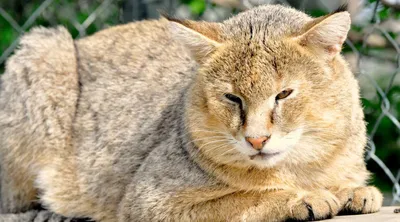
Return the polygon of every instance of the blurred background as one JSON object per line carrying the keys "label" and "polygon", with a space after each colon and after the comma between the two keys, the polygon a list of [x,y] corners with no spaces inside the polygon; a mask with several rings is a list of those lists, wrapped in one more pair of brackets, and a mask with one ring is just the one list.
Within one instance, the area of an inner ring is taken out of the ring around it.
{"label": "blurred background", "polygon": [[347,1],[317,0],[103,0],[0,0],[0,76],[4,71],[6,59],[11,55],[17,46],[20,36],[35,26],[43,26],[47,27],[61,25],[67,27],[74,38],[81,38],[102,29],[119,24],[146,19],[155,19],[159,17],[158,9],[177,17],[197,20],[220,21],[244,10],[263,4],[283,4],[292,6],[314,16],[321,16],[334,10],[344,3],[348,3],[348,9],[352,16],[353,24],[344,48],[343,53],[361,83],[362,99],[368,127],[369,141],[365,158],[369,169],[374,173],[371,183],[379,187],[385,194],[385,205],[400,205],[400,125],[399,121],[400,113],[400,49],[400,0],[351,0]]}

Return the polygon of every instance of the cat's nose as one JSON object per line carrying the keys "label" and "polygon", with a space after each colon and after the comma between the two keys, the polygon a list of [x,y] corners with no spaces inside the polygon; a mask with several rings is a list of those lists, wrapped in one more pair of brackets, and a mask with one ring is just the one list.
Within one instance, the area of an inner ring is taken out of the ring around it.
{"label": "cat's nose", "polygon": [[256,138],[252,137],[247,137],[245,138],[248,143],[250,143],[250,144],[253,148],[257,150],[261,150],[266,142],[269,140],[270,136],[264,136]]}

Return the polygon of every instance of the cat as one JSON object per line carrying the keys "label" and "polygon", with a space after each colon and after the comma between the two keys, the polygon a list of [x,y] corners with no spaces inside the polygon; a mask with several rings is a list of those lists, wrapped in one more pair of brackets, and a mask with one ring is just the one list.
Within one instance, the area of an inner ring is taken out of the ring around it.
{"label": "cat", "polygon": [[1,78],[0,101],[1,213],[16,213],[26,211],[39,203],[46,209],[66,217],[84,217],[99,221],[257,221],[316,220],[330,218],[341,212],[354,214],[378,212],[382,204],[382,195],[376,187],[366,185],[370,176],[363,159],[366,143],[366,127],[360,101],[358,83],[340,53],[351,24],[349,13],[342,8],[325,16],[314,18],[289,7],[277,5],[258,6],[220,23],[181,20],[165,16],[158,20],[137,22],[113,27],[75,41],[64,28],[36,28],[22,38],[19,49],[7,62],[5,73]]}

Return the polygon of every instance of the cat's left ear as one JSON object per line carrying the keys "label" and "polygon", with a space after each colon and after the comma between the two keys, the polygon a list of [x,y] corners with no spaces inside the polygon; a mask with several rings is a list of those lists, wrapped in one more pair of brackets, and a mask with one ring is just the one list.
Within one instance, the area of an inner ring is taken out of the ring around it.
{"label": "cat's left ear", "polygon": [[348,32],[350,28],[351,23],[350,14],[346,11],[338,11],[322,17],[315,19],[309,23],[305,26],[305,30],[302,35],[296,37],[296,41],[301,45],[306,47],[314,51],[329,60],[332,60],[336,55],[340,53],[343,44],[347,37]]}
{"label": "cat's left ear", "polygon": [[221,28],[222,24],[218,23],[206,22],[201,21],[181,20],[173,18],[163,15],[163,17],[169,20],[169,26],[171,31],[172,37],[183,43],[189,49],[193,56],[196,61],[201,64],[221,45]]}

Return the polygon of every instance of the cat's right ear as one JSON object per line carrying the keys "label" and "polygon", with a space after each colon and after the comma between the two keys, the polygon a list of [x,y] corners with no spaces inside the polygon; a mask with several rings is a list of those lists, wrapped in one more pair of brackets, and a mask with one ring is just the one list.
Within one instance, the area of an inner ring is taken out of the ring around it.
{"label": "cat's right ear", "polygon": [[208,56],[214,52],[221,44],[221,39],[220,35],[221,31],[221,24],[219,23],[204,22],[202,21],[181,20],[173,18],[163,15],[169,22],[172,37],[183,43],[190,51],[195,60],[200,64],[204,63]]}

